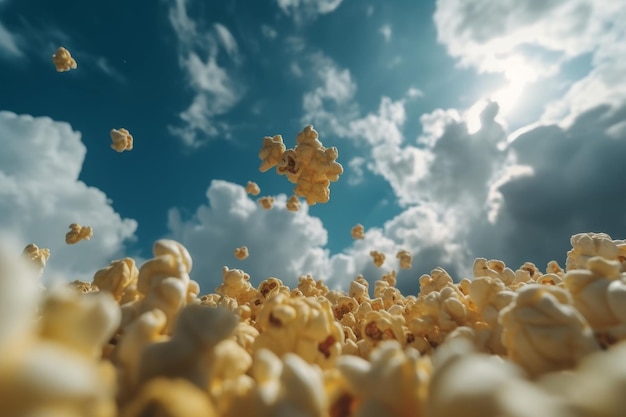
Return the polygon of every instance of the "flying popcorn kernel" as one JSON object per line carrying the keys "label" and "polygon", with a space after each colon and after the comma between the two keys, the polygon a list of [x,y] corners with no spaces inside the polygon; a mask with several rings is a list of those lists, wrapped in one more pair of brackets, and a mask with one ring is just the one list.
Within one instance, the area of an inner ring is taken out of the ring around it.
{"label": "flying popcorn kernel", "polygon": [[48,260],[50,256],[50,249],[40,249],[37,245],[33,244],[29,244],[23,249],[22,256],[26,259],[28,259],[35,268],[37,268],[39,277],[43,274],[43,270],[46,265]]}
{"label": "flying popcorn kernel", "polygon": [[274,200],[274,198],[269,196],[265,196],[267,197],[263,197],[258,200],[259,204],[266,210],[270,210],[273,206]]}
{"label": "flying popcorn kernel", "polygon": [[351,230],[351,234],[353,239],[364,239],[364,226],[361,224],[356,224]]}
{"label": "flying popcorn kernel", "polygon": [[76,61],[72,58],[69,51],[63,47],[59,47],[56,52],[56,53],[52,55],[53,63],[55,64],[57,72],[63,72],[68,71],[71,69],[76,69],[77,67]]}
{"label": "flying popcorn kernel", "polygon": [[93,231],[91,227],[87,226],[82,226],[78,224],[74,223],[69,226],[70,230],[66,235],[66,244],[75,244],[82,240],[89,240],[93,235]]}
{"label": "flying popcorn kernel", "polygon": [[299,210],[301,204],[297,196],[293,195],[287,200],[286,206],[287,210],[292,211],[294,212]]}
{"label": "flying popcorn kernel", "polygon": [[377,251],[372,251],[371,250],[370,255],[373,259],[374,264],[378,267],[380,268],[383,264],[385,260],[385,256],[384,254]]}
{"label": "flying popcorn kernel", "polygon": [[309,205],[328,202],[330,197],[329,183],[337,181],[344,169],[336,160],[338,153],[337,148],[324,148],[318,138],[318,134],[310,124],[298,134],[296,140],[296,146],[292,149],[285,149],[281,135],[263,138],[263,145],[259,153],[262,163],[259,169],[264,172],[275,166],[279,175],[285,175],[289,181],[295,184],[294,191],[295,196],[304,197]]}
{"label": "flying popcorn kernel", "polygon": [[276,135],[272,137],[263,137],[263,146],[258,155],[262,162],[259,168],[260,172],[265,172],[278,164],[281,160],[286,148],[281,135]]}
{"label": "flying popcorn kernel", "polygon": [[235,257],[240,260],[244,260],[244,259],[248,258],[249,254],[248,249],[246,246],[241,246],[243,247],[236,248],[234,252]]}
{"label": "flying popcorn kernel", "polygon": [[133,137],[126,129],[122,128],[118,130],[114,129],[111,130],[110,135],[113,142],[110,147],[118,152],[122,152],[125,150],[129,150],[129,151],[133,149]]}
{"label": "flying popcorn kernel", "polygon": [[404,250],[400,250],[396,255],[396,258],[400,260],[400,267],[403,269],[411,269],[412,265],[412,259],[411,255],[408,251]]}
{"label": "flying popcorn kernel", "polygon": [[245,189],[247,193],[252,195],[255,196],[259,194],[260,193],[260,189],[258,185],[255,182],[249,181],[248,182]]}

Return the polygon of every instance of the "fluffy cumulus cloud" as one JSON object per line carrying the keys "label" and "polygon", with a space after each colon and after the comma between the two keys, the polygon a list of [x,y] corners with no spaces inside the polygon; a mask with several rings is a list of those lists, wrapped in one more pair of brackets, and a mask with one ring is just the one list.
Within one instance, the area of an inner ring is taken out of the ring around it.
{"label": "fluffy cumulus cloud", "polygon": [[169,19],[179,42],[179,63],[189,82],[189,87],[193,93],[193,99],[188,108],[179,114],[182,123],[177,126],[170,126],[170,131],[181,139],[186,146],[199,147],[206,143],[209,138],[228,133],[230,127],[219,117],[226,114],[240,99],[243,93],[242,87],[235,83],[226,68],[218,64],[218,54],[222,49],[233,63],[239,62],[239,49],[235,38],[226,26],[215,22],[209,31],[200,30],[198,24],[189,17],[187,0],[175,0],[169,11]]}
{"label": "fluffy cumulus cloud", "polygon": [[[179,209],[174,208],[169,211],[169,226],[171,237],[186,245],[194,260],[192,277],[201,284],[203,292],[211,292],[221,281],[222,267],[239,268],[250,274],[252,282],[256,285],[268,277],[278,277],[291,287],[297,285],[298,277],[309,273],[317,279],[323,279],[333,288],[347,288],[351,280],[360,273],[372,282],[393,269],[399,271],[399,284],[405,289],[415,292],[417,288],[417,271],[429,270],[439,265],[444,265],[455,271],[461,257],[466,256],[453,238],[456,226],[450,217],[440,216],[428,206],[414,207],[386,223],[383,227],[367,230],[363,240],[357,240],[342,252],[331,256],[326,248],[327,232],[320,220],[310,215],[306,204],[297,212],[286,211],[286,195],[276,195],[273,209],[265,210],[247,194],[242,186],[221,180],[213,180],[207,191],[208,204],[199,206],[191,218],[183,218]],[[415,259],[412,270],[400,271],[396,253],[402,249],[410,251]],[[386,260],[382,268],[376,268],[369,252],[373,250],[385,253]],[[233,249],[244,245],[248,247],[250,256],[245,260],[236,260]]]}
{"label": "fluffy cumulus cloud", "polygon": [[282,12],[292,17],[297,23],[301,23],[313,20],[319,16],[333,12],[339,7],[343,0],[277,0],[277,3]]}
{"label": "fluffy cumulus cloud", "polygon": [[[70,280],[79,279],[91,281],[94,272],[122,254],[124,241],[134,238],[137,223],[131,219],[123,219],[114,210],[103,192],[78,180],[86,150],[79,133],[72,130],[70,124],[54,121],[45,117],[39,118],[0,111],[0,135],[3,139],[3,148],[0,154],[0,237],[11,242],[18,253],[30,242],[51,250],[51,256],[44,277],[47,281],[58,279]],[[65,235],[71,222],[92,226],[95,234],[90,240],[71,245],[65,244]]]}
{"label": "fluffy cumulus cloud", "polygon": [[[200,205],[191,219],[183,219],[179,210],[175,208],[169,211],[169,225],[173,238],[178,240],[188,248],[194,260],[193,278],[200,282],[204,292],[211,291],[221,280],[222,266],[241,268],[250,274],[255,285],[269,277],[274,276],[292,285],[297,284],[298,275],[309,273],[319,279],[328,276],[328,252],[324,247],[327,242],[327,233],[319,219],[309,215],[307,205],[303,204],[299,212],[286,211],[286,195],[275,196],[274,207],[270,210],[263,209],[256,200],[249,197],[242,186],[221,180],[213,180],[207,191],[208,205]],[[241,262],[234,257],[234,249],[244,245],[248,247],[250,256]]]}

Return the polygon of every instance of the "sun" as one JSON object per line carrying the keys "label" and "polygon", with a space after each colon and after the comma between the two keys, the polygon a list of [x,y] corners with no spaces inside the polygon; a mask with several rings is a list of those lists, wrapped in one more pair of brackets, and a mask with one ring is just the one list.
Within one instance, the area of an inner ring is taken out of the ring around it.
{"label": "sun", "polygon": [[480,115],[489,101],[497,102],[499,106],[499,117],[506,119],[506,117],[512,115],[516,108],[524,98],[524,94],[527,87],[538,79],[538,73],[523,56],[517,55],[510,58],[505,72],[504,73],[505,81],[500,87],[485,94],[473,105],[466,111],[465,115],[468,131],[471,134],[476,133],[481,127]]}

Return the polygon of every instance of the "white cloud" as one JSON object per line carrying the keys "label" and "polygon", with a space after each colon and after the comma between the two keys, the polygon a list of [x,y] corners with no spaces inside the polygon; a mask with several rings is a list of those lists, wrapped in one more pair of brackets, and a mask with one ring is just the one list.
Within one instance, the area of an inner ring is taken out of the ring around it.
{"label": "white cloud", "polygon": [[329,58],[317,52],[310,58],[312,62],[311,68],[317,87],[303,94],[303,108],[304,114],[301,121],[305,124],[313,124],[343,137],[347,135],[346,128],[346,122],[354,118],[357,111],[356,106],[353,101],[357,88],[348,69],[341,69]]}
{"label": "white cloud", "polygon": [[423,91],[419,89],[414,87],[410,87],[407,91],[406,93],[406,97],[410,99],[414,99],[416,98],[423,97],[424,95]]}
{"label": "white cloud", "polygon": [[[114,210],[103,192],[78,180],[86,152],[79,133],[72,130],[69,124],[52,120],[46,117],[19,116],[9,112],[0,112],[0,135],[3,139],[3,149],[0,155],[0,228],[3,238],[22,245],[18,250],[30,243],[51,249],[51,256],[44,276],[46,280],[59,279],[71,280],[78,279],[90,281],[97,270],[107,265],[114,258],[121,256],[124,242],[133,238],[138,223],[131,219],[123,219]],[[64,239],[70,223],[93,226],[94,232],[93,239],[69,246]]]}
{"label": "white cloud", "polygon": [[364,166],[366,162],[365,158],[361,157],[354,157],[349,161],[348,166],[349,168],[346,173],[348,174],[348,184],[353,185],[358,185],[362,183],[364,174],[363,170],[363,166]]}
{"label": "white cloud", "polygon": [[320,15],[327,14],[335,11],[339,7],[343,0],[276,0],[279,7],[285,14],[292,17],[297,23],[301,23],[313,20]]}
{"label": "white cloud", "polygon": [[[362,274],[372,282],[386,272],[398,268],[398,260],[394,257],[401,248],[414,253],[414,269],[406,271],[399,271],[405,287],[415,291],[417,284],[416,271],[443,265],[455,271],[465,258],[459,243],[454,240],[456,224],[449,215],[440,216],[428,206],[414,207],[386,223],[383,228],[373,228],[366,231],[365,239],[356,241],[343,252],[330,256],[326,248],[327,232],[320,220],[310,215],[305,203],[299,212],[290,212],[285,209],[286,198],[284,194],[276,196],[274,207],[269,211],[262,208],[246,194],[243,186],[220,180],[213,180],[207,191],[208,205],[200,205],[190,219],[183,219],[179,209],[171,209],[169,213],[169,226],[171,237],[186,245],[194,260],[192,277],[200,283],[204,293],[212,291],[221,281],[221,271],[223,266],[242,269],[250,274],[254,285],[271,276],[278,277],[291,287],[296,286],[300,275],[310,273],[316,278],[325,280],[332,287],[346,289],[357,274]],[[382,268],[375,267],[369,252],[375,249],[386,254],[387,259]],[[234,249],[245,244],[249,249],[250,257],[242,261],[236,259],[233,253]]]}
{"label": "white cloud", "polygon": [[107,59],[103,57],[96,58],[96,65],[103,73],[112,78],[120,82],[125,82],[126,78],[123,74],[111,65]]}
{"label": "white cloud", "polygon": [[268,39],[275,39],[278,35],[276,30],[271,26],[264,24],[261,27],[261,31],[264,37]]}
{"label": "white cloud", "polygon": [[[250,274],[256,284],[271,276],[278,277],[291,286],[297,285],[297,279],[300,274],[310,273],[319,278],[328,276],[328,252],[324,247],[327,242],[327,233],[320,220],[308,214],[308,206],[304,203],[299,212],[290,212],[285,209],[286,195],[275,196],[274,207],[270,210],[265,210],[255,201],[248,197],[243,187],[226,181],[213,180],[207,191],[208,205],[199,206],[192,219],[182,219],[178,209],[171,209],[169,215],[169,225],[173,238],[178,240],[188,248],[194,260],[193,277],[201,283],[205,292],[212,291],[221,280],[221,270],[224,265],[243,269]],[[246,260],[240,261],[233,256],[234,248],[245,245],[249,248],[250,257]]]}
{"label": "white cloud", "polygon": [[223,25],[219,23],[215,23],[214,27],[220,42],[222,46],[226,51],[231,58],[237,59],[239,53],[238,49],[238,45],[234,37],[230,31]]}
{"label": "white cloud", "polygon": [[386,42],[388,42],[391,40],[392,34],[392,29],[391,25],[387,24],[384,24],[379,30],[379,32],[383,37]]}
{"label": "white cloud", "polygon": [[179,114],[183,126],[169,126],[169,130],[180,138],[185,145],[194,148],[202,146],[211,138],[221,134],[228,136],[229,126],[218,118],[230,111],[243,95],[243,87],[235,83],[226,69],[218,64],[217,57],[221,47],[234,63],[240,62],[237,42],[231,32],[223,25],[217,22],[213,26],[214,32],[203,32],[199,30],[197,24],[187,15],[187,5],[185,0],[176,0],[169,13],[169,19],[179,40],[179,59],[180,65],[187,75],[194,97],[189,107]]}
{"label": "white cloud", "polygon": [[23,51],[18,47],[19,39],[16,35],[12,34],[0,21],[0,56],[5,55],[8,57],[19,57],[23,56]]}

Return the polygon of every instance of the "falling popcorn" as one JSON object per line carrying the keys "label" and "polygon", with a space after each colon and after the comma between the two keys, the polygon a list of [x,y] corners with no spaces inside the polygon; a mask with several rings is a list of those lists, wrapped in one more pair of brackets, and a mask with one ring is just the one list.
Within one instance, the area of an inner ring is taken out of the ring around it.
{"label": "falling popcorn", "polygon": [[261,206],[266,210],[270,210],[273,206],[274,200],[274,198],[270,196],[264,196],[266,197],[261,197],[258,201]]}
{"label": "falling popcorn", "polygon": [[396,254],[396,258],[399,259],[400,263],[400,267],[403,269],[411,269],[412,265],[412,258],[410,252],[409,252],[405,250],[401,250]]}
{"label": "falling popcorn", "polygon": [[294,212],[299,210],[301,205],[300,201],[297,196],[293,195],[287,200],[286,207],[288,211],[292,211]]}
{"label": "falling popcorn", "polygon": [[364,226],[361,224],[356,224],[351,230],[351,235],[353,239],[364,239]]}
{"label": "falling popcorn", "polygon": [[42,248],[40,249],[37,245],[33,244],[29,244],[23,249],[22,256],[30,262],[38,271],[38,275],[42,276],[44,267],[45,267],[50,256],[50,250]]}
{"label": "falling popcorn", "polygon": [[381,267],[383,264],[385,260],[385,256],[384,254],[377,251],[372,251],[371,250],[370,255],[372,258],[374,263],[377,267]]}
{"label": "falling popcorn", "polygon": [[122,152],[125,150],[133,150],[133,137],[126,129],[122,128],[118,130],[114,129],[111,130],[110,134],[112,141],[111,148],[118,152]]}
{"label": "falling popcorn", "polygon": [[249,254],[248,249],[246,246],[241,246],[243,247],[236,248],[234,252],[235,257],[240,260],[244,260],[244,259],[248,258]]}
{"label": "falling popcorn", "polygon": [[63,72],[68,71],[71,69],[76,69],[77,67],[76,61],[72,58],[69,51],[63,47],[59,47],[56,52],[56,53],[52,55],[53,63],[55,64],[57,72]]}
{"label": "falling popcorn", "polygon": [[69,226],[70,230],[66,235],[66,244],[75,244],[82,240],[90,240],[93,235],[93,231],[91,227],[87,226],[82,226],[78,224],[74,223]]}
{"label": "falling popcorn", "polygon": [[336,148],[325,148],[318,139],[318,134],[310,124],[297,135],[296,146],[292,149],[286,149],[281,135],[263,138],[263,145],[259,153],[259,157],[262,161],[259,171],[265,172],[275,166],[277,174],[286,176],[289,181],[295,184],[294,192],[296,196],[304,197],[309,205],[328,202],[330,197],[329,183],[337,181],[344,168],[337,162],[338,152]]}
{"label": "falling popcorn", "polygon": [[245,189],[248,194],[255,196],[259,194],[260,194],[260,189],[258,185],[255,182],[249,181],[248,182]]}

